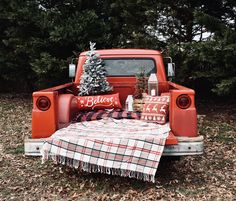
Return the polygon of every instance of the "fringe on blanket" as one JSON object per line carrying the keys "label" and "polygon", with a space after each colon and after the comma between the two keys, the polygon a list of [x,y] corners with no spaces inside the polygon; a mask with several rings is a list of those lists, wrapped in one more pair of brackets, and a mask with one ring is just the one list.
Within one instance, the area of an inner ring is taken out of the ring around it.
{"label": "fringe on blanket", "polygon": [[52,159],[54,162],[59,163],[63,165],[66,165],[73,168],[78,169],[81,171],[89,172],[90,173],[102,173],[114,175],[118,175],[118,176],[134,178],[141,180],[155,183],[155,176],[139,172],[126,170],[123,169],[111,168],[106,167],[88,163],[72,159],[71,159],[67,157],[56,155],[47,155],[49,154],[45,151],[44,151],[42,159],[42,163],[43,163],[47,160]]}

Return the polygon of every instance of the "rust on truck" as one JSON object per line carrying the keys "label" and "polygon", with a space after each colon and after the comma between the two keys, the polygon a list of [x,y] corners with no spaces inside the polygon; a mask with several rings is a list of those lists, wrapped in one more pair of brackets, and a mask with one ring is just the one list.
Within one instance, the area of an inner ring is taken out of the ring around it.
{"label": "rust on truck", "polygon": [[[198,137],[197,126],[197,114],[195,104],[195,94],[194,90],[188,88],[174,83],[167,80],[163,58],[161,52],[155,50],[139,49],[109,49],[105,50],[96,50],[103,60],[108,60],[135,59],[138,61],[144,59],[151,59],[155,65],[155,71],[158,81],[159,95],[164,94],[170,95],[169,120],[171,131],[165,145],[171,145],[176,146],[183,142],[184,142],[186,146],[191,145],[195,138],[200,147],[196,152],[201,154],[203,149],[203,139]],[[76,74],[74,82],[39,91],[33,93],[32,127],[32,137],[33,139],[50,137],[55,131],[70,124],[70,123],[77,111],[77,101],[76,97],[78,93],[79,84],[83,69],[83,66],[86,60],[86,51],[80,54],[78,60]],[[114,76],[108,76],[108,80],[111,86],[113,86],[113,91],[120,94],[121,103],[124,105],[125,100],[127,96],[135,93],[136,77],[134,76],[125,76],[121,74]],[[174,149],[178,149],[178,147],[174,147]]]}

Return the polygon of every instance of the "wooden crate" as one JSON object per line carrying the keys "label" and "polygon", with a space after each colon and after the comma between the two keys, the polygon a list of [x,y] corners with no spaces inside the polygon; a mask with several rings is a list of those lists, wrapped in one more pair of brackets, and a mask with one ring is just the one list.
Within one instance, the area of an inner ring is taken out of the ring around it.
{"label": "wooden crate", "polygon": [[134,111],[138,112],[142,112],[144,104],[144,99],[134,99],[133,107]]}
{"label": "wooden crate", "polygon": [[134,99],[133,107],[134,111],[141,112],[142,112],[145,100],[145,98],[147,95],[147,93],[142,93],[142,98],[140,99]]}

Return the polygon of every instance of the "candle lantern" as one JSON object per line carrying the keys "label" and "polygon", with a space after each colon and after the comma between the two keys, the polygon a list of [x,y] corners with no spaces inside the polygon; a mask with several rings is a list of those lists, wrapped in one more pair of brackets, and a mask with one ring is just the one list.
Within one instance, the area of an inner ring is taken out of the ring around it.
{"label": "candle lantern", "polygon": [[158,80],[156,74],[151,74],[148,80],[148,94],[152,96],[158,96]]}

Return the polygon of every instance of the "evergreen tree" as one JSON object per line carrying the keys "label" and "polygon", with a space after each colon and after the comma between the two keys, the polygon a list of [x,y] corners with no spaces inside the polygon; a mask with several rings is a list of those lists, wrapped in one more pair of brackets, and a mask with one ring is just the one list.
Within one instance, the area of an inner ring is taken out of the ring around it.
{"label": "evergreen tree", "polygon": [[79,95],[83,96],[88,95],[93,95],[102,94],[108,92],[112,90],[112,87],[110,87],[108,82],[106,79],[106,70],[103,62],[99,54],[96,53],[95,48],[95,43],[90,42],[90,50],[87,54],[87,59],[83,67],[83,73],[81,77],[80,86],[80,90]]}
{"label": "evergreen tree", "polygon": [[[198,93],[204,91],[208,94],[213,91],[218,95],[229,95],[236,94],[236,70],[235,65],[236,51],[236,15],[235,11],[236,1],[232,0],[199,1],[187,0],[161,0],[155,1],[141,0],[118,0],[114,1],[102,0],[97,1],[73,0],[66,1],[60,0],[56,1],[38,0],[25,1],[3,0],[0,3],[0,91],[31,91],[40,88],[44,88],[68,82],[66,64],[76,55],[86,49],[87,42],[96,38],[97,48],[101,49],[112,48],[131,48],[168,49],[164,53],[172,57],[178,67],[175,80],[195,89]],[[206,33],[211,33],[206,39]]]}

